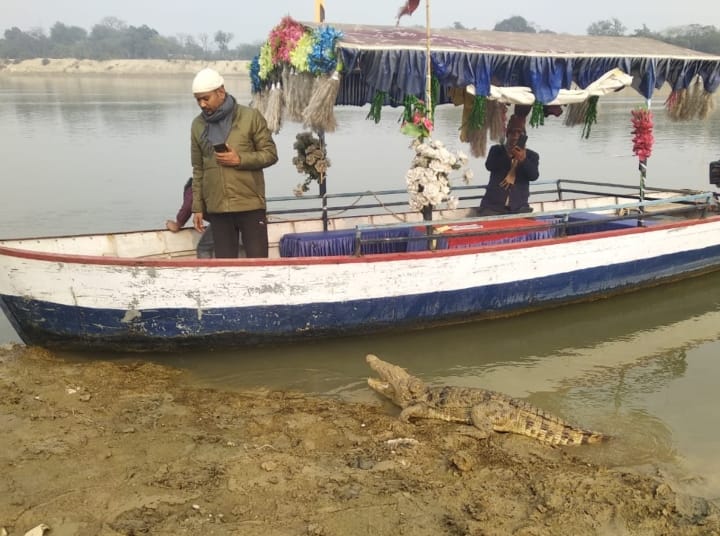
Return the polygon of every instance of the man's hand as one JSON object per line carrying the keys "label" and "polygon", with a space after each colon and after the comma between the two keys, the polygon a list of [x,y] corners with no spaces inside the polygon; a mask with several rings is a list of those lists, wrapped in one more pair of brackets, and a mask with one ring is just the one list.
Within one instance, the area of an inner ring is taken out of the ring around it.
{"label": "man's hand", "polygon": [[167,229],[173,232],[178,232],[180,228],[180,227],[176,221],[172,220],[166,220],[165,224]]}
{"label": "man's hand", "polygon": [[199,213],[193,213],[193,225],[196,230],[201,233],[205,230],[204,220],[203,213],[201,212]]}
{"label": "man's hand", "polygon": [[516,178],[516,169],[518,164],[517,160],[513,159],[511,163],[511,167],[508,173],[505,177],[500,183],[500,186],[506,190],[510,189],[514,186]]}
{"label": "man's hand", "polygon": [[217,151],[215,154],[216,160],[220,165],[228,167],[235,167],[240,165],[241,161],[240,157],[235,150],[228,146],[227,145],[228,151],[219,153]]}
{"label": "man's hand", "polygon": [[517,146],[513,146],[511,153],[511,157],[515,162],[520,163],[525,161],[526,157],[526,149]]}

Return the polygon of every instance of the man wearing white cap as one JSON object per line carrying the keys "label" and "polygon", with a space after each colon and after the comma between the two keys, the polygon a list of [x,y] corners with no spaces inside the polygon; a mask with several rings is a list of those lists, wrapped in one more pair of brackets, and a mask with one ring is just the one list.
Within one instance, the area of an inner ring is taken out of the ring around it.
{"label": "man wearing white cap", "polygon": [[202,111],[191,124],[191,157],[193,173],[193,222],[196,229],[202,233],[205,219],[211,222],[212,226],[216,258],[233,258],[238,256],[240,236],[244,245],[247,257],[268,257],[265,186],[263,169],[276,163],[278,159],[276,146],[263,116],[255,109],[241,105],[225,90],[223,77],[215,70],[207,68],[197,73],[192,84],[192,93]]}

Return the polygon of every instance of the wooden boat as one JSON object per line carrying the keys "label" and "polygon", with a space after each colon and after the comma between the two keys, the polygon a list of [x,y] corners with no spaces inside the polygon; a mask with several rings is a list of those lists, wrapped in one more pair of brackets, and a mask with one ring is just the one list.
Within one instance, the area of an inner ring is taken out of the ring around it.
{"label": "wooden boat", "polygon": [[563,181],[553,185],[558,198],[536,202],[533,217],[460,218],[472,209],[458,209],[440,214],[429,239],[425,232],[427,225],[415,212],[406,213],[407,223],[386,223],[389,216],[365,215],[332,220],[332,229],[324,232],[319,218],[275,221],[269,227],[272,249],[270,259],[194,259],[197,233],[189,228],[179,233],[156,231],[0,241],[0,304],[22,339],[28,344],[79,349],[162,350],[199,347],[215,348],[407,328],[511,315],[552,306],[600,298],[720,269],[720,219],[716,193],[649,191],[642,215],[634,193],[573,195],[576,191],[607,186]]}
{"label": "wooden boat", "polygon": [[[532,214],[480,218],[474,215],[483,187],[461,187],[457,208],[435,208],[431,215],[407,209],[407,192],[395,190],[311,196],[297,200],[297,209],[288,197],[269,201],[271,251],[268,259],[198,259],[193,256],[198,234],[189,228],[176,234],[163,230],[110,234],[0,240],[0,305],[21,338],[28,344],[57,348],[147,351],[230,347],[419,327],[500,317],[615,295],[720,270],[720,217],[716,192],[675,190],[569,180],[534,183],[531,196]],[[524,45],[526,36],[514,36],[502,47],[486,43],[489,32],[436,32],[438,45],[433,47],[432,59],[469,69],[502,65],[506,86],[513,80],[531,79],[530,71],[547,62],[573,77],[622,68],[651,93],[662,77],[680,91],[699,79],[710,95],[720,83],[720,59],[643,39],[613,40],[614,47],[603,49],[602,40],[533,34],[534,49]],[[404,90],[396,69],[423,64],[424,54],[411,29],[346,27],[336,49],[350,71],[337,96],[336,104],[366,104],[375,98],[371,83],[379,65],[391,75],[397,96],[423,87],[421,68],[407,70]],[[494,76],[486,94],[512,101]],[[542,104],[553,104],[562,90],[553,89]],[[719,183],[718,166],[711,166],[710,182]],[[335,210],[344,212],[339,218],[325,216]],[[462,72],[452,83],[465,85]],[[404,207],[391,215],[387,208]],[[322,200],[323,207],[307,205]]]}

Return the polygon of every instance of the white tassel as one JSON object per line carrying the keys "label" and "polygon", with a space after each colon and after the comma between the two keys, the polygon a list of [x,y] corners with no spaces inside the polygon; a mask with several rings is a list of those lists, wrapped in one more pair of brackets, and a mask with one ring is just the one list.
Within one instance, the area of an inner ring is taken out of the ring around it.
{"label": "white tassel", "polygon": [[279,133],[282,125],[282,116],[284,105],[283,91],[282,90],[277,83],[272,86],[270,92],[265,116],[268,126],[268,128],[275,134]]}
{"label": "white tassel", "polygon": [[334,108],[337,97],[340,81],[339,74],[336,70],[331,76],[322,76],[315,79],[313,93],[308,104],[303,113],[303,120],[306,128],[310,128],[315,131],[334,132],[337,127],[336,119],[334,113]]}

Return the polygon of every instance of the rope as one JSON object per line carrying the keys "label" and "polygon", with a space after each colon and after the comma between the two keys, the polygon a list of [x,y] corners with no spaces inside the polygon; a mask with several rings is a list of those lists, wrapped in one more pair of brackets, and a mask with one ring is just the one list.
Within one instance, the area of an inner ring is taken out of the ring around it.
{"label": "rope", "polygon": [[[380,207],[400,222],[405,223],[405,219],[401,217],[389,207],[385,205],[381,198],[374,192],[368,192],[359,196],[347,207],[341,210],[337,210],[332,212],[328,212],[328,217],[336,217],[341,215],[355,207],[361,200],[368,196],[373,197],[378,203]],[[269,216],[272,221],[278,221],[287,222],[295,220],[271,213]]]}

